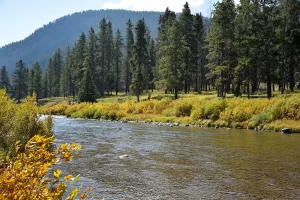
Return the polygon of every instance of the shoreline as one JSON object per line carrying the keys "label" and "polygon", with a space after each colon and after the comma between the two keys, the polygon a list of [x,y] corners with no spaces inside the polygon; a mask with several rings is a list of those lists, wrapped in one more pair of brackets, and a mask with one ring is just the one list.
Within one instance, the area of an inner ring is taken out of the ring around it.
{"label": "shoreline", "polygon": [[[188,123],[168,122],[164,122],[144,120],[114,120],[106,119],[86,118],[77,118],[64,115],[52,115],[50,116],[55,116],[55,118],[68,118],[72,119],[91,120],[105,122],[112,122],[129,123],[133,123],[131,124],[138,123],[147,124],[153,126],[175,127],[191,127],[204,128],[221,129],[232,130],[230,129],[243,130],[249,130],[257,132],[270,132],[286,134],[297,134],[297,132],[285,133],[281,130],[282,131],[276,131],[268,129],[260,129],[256,127],[255,128],[251,128],[247,127],[247,128],[239,126],[238,127],[218,126],[211,126]],[[43,114],[42,114],[44,116],[48,116]]]}
{"label": "shoreline", "polygon": [[160,100],[153,100],[138,102],[129,100],[122,103],[114,102],[80,103],[69,105],[66,103],[57,102],[57,104],[47,105],[40,107],[40,113],[44,114],[61,115],[74,118],[114,120],[139,121],[146,123],[153,122],[158,125],[164,123],[172,126],[177,123],[186,126],[211,127],[216,128],[220,127],[242,129],[248,129],[258,131],[268,131],[279,132],[286,128],[291,130],[287,133],[300,133],[300,94],[295,94],[290,96],[283,96],[270,99],[253,99],[233,98],[223,99],[204,96],[185,98],[174,100],[167,97]]}

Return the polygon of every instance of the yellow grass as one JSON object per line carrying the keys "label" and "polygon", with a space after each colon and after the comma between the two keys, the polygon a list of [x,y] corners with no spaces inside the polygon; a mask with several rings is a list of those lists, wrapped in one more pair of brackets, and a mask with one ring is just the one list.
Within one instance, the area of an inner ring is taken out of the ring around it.
{"label": "yellow grass", "polygon": [[177,100],[173,100],[169,95],[164,96],[160,93],[155,93],[151,100],[147,100],[146,94],[142,97],[143,101],[137,103],[130,97],[112,97],[106,98],[102,101],[97,103],[85,103],[70,105],[63,103],[48,105],[42,107],[40,112],[54,114],[61,114],[73,117],[102,119],[121,120],[121,119],[134,120],[187,123],[210,126],[221,126],[251,128],[265,128],[278,131],[285,123],[279,123],[280,120],[289,120],[294,123],[286,123],[287,128],[292,128],[295,132],[299,132],[300,116],[300,94],[279,95],[273,99],[259,98],[251,99],[230,97],[225,99],[217,98],[213,95],[201,95],[194,93],[187,95]]}

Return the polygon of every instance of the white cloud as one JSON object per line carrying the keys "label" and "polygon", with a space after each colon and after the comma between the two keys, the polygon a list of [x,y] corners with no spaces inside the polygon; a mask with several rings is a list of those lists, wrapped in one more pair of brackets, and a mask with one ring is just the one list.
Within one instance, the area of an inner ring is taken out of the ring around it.
{"label": "white cloud", "polygon": [[[181,12],[184,4],[185,4],[187,0],[119,0],[118,2],[114,2],[110,1],[104,3],[102,7],[104,9],[125,9],[139,11],[165,11],[166,7],[168,7],[173,11],[177,12]],[[200,6],[204,4],[204,0],[189,0],[188,2],[191,9],[193,12],[193,8],[196,7]]]}

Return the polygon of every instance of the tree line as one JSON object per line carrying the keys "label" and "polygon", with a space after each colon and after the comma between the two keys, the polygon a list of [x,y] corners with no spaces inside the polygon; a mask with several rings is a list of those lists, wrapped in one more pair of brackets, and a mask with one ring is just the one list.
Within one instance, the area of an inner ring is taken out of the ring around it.
{"label": "tree line", "polygon": [[293,93],[300,74],[300,2],[296,0],[241,0],[240,4],[236,6],[233,0],[224,0],[215,4],[215,8],[207,32],[203,26],[203,18],[200,14],[192,15],[187,2],[184,7],[178,19],[173,11],[166,9],[164,15],[160,16],[157,43],[157,65],[159,73],[158,81],[165,89],[174,93],[176,99],[178,91],[183,91],[187,93],[192,89],[199,92],[213,88],[217,91],[218,97],[225,97],[227,93],[232,93],[236,96],[253,94],[258,91],[261,83],[266,84],[268,98],[271,98],[276,84],[283,95],[287,88]]}
{"label": "tree line", "polygon": [[224,1],[216,3],[209,26],[205,28],[203,16],[199,14],[192,15],[188,2],[184,6],[182,12],[179,16],[168,8],[159,18],[158,36],[155,41],[151,36],[143,18],[139,20],[134,26],[129,19],[126,25],[125,43],[119,29],[113,34],[112,23],[103,18],[99,24],[99,30],[97,34],[92,27],[87,34],[82,33],[72,49],[68,47],[64,59],[59,48],[49,60],[46,71],[42,74],[39,64],[35,63],[30,71],[22,61],[17,62],[12,78],[12,86],[10,86],[6,69],[3,67],[0,74],[0,86],[12,91],[15,98],[19,100],[28,94],[37,93],[37,99],[60,96],[77,98],[81,101],[88,101],[92,102],[113,92],[117,95],[121,91],[135,95],[139,98],[144,91],[156,89],[163,90],[167,93],[173,93],[176,100],[180,92],[188,93],[192,91],[200,92],[211,90],[216,90],[219,97],[225,97],[227,93],[232,93],[236,96],[253,94],[258,91],[260,83],[266,83],[267,95],[270,99],[276,85],[283,94],[287,88],[293,92],[299,79],[300,67],[300,4],[297,0],[241,0],[239,5],[235,5],[233,0],[224,0]]}

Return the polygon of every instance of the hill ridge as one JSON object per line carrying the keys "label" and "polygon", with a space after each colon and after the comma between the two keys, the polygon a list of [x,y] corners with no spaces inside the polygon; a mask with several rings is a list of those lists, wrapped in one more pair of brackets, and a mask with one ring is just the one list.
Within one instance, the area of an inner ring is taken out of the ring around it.
{"label": "hill ridge", "polygon": [[112,22],[114,33],[118,27],[124,37],[125,34],[126,22],[130,19],[134,25],[138,19],[144,18],[147,25],[151,32],[152,37],[156,37],[157,33],[158,19],[162,12],[152,11],[135,11],[119,9],[101,9],[99,10],[90,10],[78,12],[63,16],[48,23],[37,29],[31,34],[22,40],[11,43],[0,47],[0,66],[6,66],[10,74],[14,70],[15,64],[19,59],[23,60],[28,67],[32,67],[34,62],[40,62],[43,69],[45,68],[49,57],[52,55],[57,48],[61,48],[63,53],[68,46],[73,46],[80,36],[81,32],[87,32],[91,26],[98,32],[99,30],[99,23],[102,18]]}

